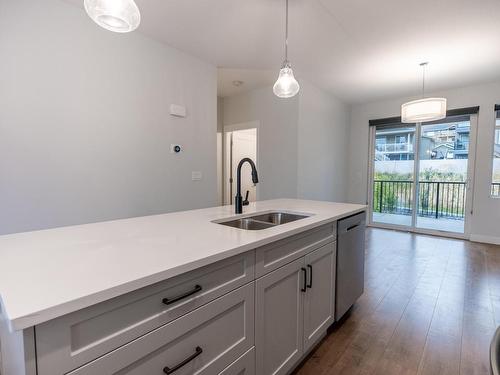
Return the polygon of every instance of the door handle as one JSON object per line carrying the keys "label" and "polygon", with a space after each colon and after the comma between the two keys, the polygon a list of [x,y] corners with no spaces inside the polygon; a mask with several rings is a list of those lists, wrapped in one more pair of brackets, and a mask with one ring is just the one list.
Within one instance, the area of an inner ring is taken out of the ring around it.
{"label": "door handle", "polygon": [[307,288],[312,288],[313,272],[313,270],[312,265],[307,265],[307,269],[308,268],[310,272],[309,273],[309,281],[306,285]]}
{"label": "door handle", "polygon": [[302,266],[301,270],[303,274],[303,287],[301,288],[301,292],[306,292],[307,290],[307,269],[303,267]]}
{"label": "door handle", "polygon": [[187,358],[173,367],[172,368],[168,367],[168,366],[163,369],[163,372],[168,375],[172,374],[173,373],[181,368],[193,360],[200,355],[203,351],[201,347],[197,346],[195,349],[195,353],[191,355]]}

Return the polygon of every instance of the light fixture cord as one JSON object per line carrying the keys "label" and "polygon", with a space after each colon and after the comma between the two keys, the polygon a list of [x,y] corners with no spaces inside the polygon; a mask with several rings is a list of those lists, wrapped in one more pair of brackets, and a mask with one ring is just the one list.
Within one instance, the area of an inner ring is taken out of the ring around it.
{"label": "light fixture cord", "polygon": [[422,98],[425,98],[425,76],[427,63],[422,63],[421,65],[423,70],[422,73]]}
{"label": "light fixture cord", "polygon": [[288,60],[288,0],[286,0],[286,22],[285,39],[285,62],[289,61]]}

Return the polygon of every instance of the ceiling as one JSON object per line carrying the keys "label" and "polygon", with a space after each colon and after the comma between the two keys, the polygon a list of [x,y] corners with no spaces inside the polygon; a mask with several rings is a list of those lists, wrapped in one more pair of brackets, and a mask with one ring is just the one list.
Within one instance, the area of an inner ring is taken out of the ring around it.
{"label": "ceiling", "polygon": [[[420,89],[420,61],[430,61],[427,71],[429,91],[453,88],[500,79],[500,0],[290,0],[289,58],[298,80],[306,79],[327,90],[346,102],[355,103],[418,93]],[[219,95],[226,96],[251,88],[272,84],[283,61],[284,15],[284,0],[136,0],[142,16],[139,32],[215,64],[219,69]],[[245,81],[239,88],[231,84],[233,80]],[[80,4],[84,1],[68,0]]]}

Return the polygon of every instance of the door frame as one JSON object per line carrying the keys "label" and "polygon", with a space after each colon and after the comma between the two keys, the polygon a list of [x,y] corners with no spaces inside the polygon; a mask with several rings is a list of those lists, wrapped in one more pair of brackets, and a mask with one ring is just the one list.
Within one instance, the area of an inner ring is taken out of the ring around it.
{"label": "door frame", "polygon": [[[256,129],[256,160],[254,161],[258,171],[258,167],[260,158],[260,121],[257,120],[253,121],[245,122],[233,124],[223,126],[222,139],[223,146],[222,149],[222,183],[223,205],[230,205],[232,202],[232,197],[231,192],[227,192],[227,180],[228,176],[231,166],[230,161],[228,164],[226,152],[229,148],[227,140],[227,133],[240,130]],[[260,199],[259,198],[259,184],[256,185],[256,200]],[[226,200],[229,196],[229,201]]]}
{"label": "door frame", "polygon": [[375,146],[376,126],[370,126],[369,131],[369,149],[368,172],[368,198],[367,196],[368,211],[367,226],[424,234],[463,239],[469,239],[471,234],[471,217],[473,214],[474,200],[475,174],[478,124],[478,114],[471,114],[470,117],[469,149],[467,170],[466,191],[466,202],[464,210],[464,233],[451,232],[439,230],[420,228],[416,227],[416,223],[418,202],[418,176],[420,160],[419,156],[420,148],[420,139],[422,122],[415,124],[414,159],[414,180],[412,186],[413,199],[412,202],[412,222],[410,226],[393,224],[379,223],[373,221],[373,182],[375,162],[374,158],[375,154]]}

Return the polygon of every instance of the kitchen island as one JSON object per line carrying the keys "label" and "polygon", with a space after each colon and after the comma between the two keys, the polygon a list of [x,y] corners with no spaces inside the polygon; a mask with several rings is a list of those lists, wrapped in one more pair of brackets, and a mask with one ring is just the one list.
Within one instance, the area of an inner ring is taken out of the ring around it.
{"label": "kitchen island", "polygon": [[362,212],[367,208],[363,205],[287,199],[251,203],[239,217],[253,216],[257,213],[282,212],[305,216],[298,220],[257,230],[246,230],[220,224],[233,217],[233,206],[226,206],[0,236],[0,276],[2,375],[115,374],[267,374],[287,374],[321,338],[334,319],[337,220]]}

